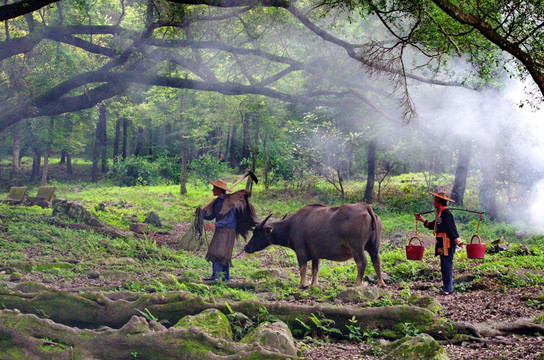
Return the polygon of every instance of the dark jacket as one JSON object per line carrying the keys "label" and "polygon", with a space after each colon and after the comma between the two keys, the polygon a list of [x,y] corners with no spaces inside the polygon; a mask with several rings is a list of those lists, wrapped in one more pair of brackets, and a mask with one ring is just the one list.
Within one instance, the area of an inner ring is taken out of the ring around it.
{"label": "dark jacket", "polygon": [[455,240],[460,237],[459,236],[452,213],[448,208],[443,208],[436,216],[435,221],[426,221],[423,225],[427,228],[433,230],[433,233],[436,237],[435,255],[441,255],[448,256],[454,253],[456,248]]}

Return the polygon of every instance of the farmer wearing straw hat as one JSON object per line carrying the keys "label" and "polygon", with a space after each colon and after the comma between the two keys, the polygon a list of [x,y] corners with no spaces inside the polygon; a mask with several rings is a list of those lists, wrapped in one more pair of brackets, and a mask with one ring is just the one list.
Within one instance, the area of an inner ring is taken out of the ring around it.
{"label": "farmer wearing straw hat", "polygon": [[443,285],[442,295],[449,295],[453,293],[453,257],[457,246],[463,246],[464,244],[460,238],[456,227],[454,219],[450,211],[447,207],[448,202],[456,202],[447,196],[446,191],[441,190],[436,192],[429,192],[434,196],[435,220],[431,221],[426,220],[419,214],[415,214],[416,220],[423,222],[425,227],[432,230],[436,237],[435,254],[440,256],[441,269]]}
{"label": "farmer wearing straw hat", "polygon": [[245,238],[248,231],[257,224],[257,219],[254,207],[249,201],[250,193],[245,190],[240,190],[231,194],[226,193],[231,190],[227,187],[226,181],[221,180],[213,181],[208,182],[213,185],[212,193],[217,198],[211,202],[202,209],[202,217],[207,220],[216,219],[215,223],[211,222],[205,225],[204,230],[209,231],[215,229],[213,236],[206,255],[206,260],[212,262],[212,276],[203,280],[210,281],[219,280],[230,281],[230,268],[234,243],[237,235],[241,235]]}

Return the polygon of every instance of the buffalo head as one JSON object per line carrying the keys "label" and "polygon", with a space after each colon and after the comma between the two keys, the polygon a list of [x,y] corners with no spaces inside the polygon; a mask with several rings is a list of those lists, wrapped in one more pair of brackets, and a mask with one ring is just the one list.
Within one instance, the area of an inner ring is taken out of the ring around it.
{"label": "buffalo head", "polygon": [[264,249],[271,244],[270,238],[272,227],[265,227],[266,221],[273,215],[271,214],[263,220],[259,225],[254,228],[252,237],[248,243],[244,247],[244,251],[248,253],[253,253]]}

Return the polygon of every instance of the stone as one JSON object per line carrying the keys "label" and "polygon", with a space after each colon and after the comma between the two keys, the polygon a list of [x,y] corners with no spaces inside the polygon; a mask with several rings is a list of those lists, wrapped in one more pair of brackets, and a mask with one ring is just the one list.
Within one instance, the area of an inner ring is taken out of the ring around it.
{"label": "stone", "polygon": [[359,286],[346,289],[337,295],[337,299],[343,302],[362,303],[370,302],[376,300],[381,297],[385,295],[385,291],[382,288],[374,287]]}
{"label": "stone", "polygon": [[413,337],[405,337],[394,342],[387,346],[388,352],[384,359],[387,360],[449,360],[449,357],[443,347],[433,338],[427,334],[423,333]]}
{"label": "stone", "polygon": [[162,223],[160,217],[154,212],[152,211],[147,214],[144,222],[147,224],[152,225],[156,227],[162,227]]}
{"label": "stone", "polygon": [[434,298],[429,296],[423,296],[417,294],[413,295],[408,299],[408,304],[419,307],[424,308],[436,314],[437,314],[442,310],[442,306],[440,302]]}
{"label": "stone", "polygon": [[40,186],[38,189],[36,197],[40,199],[42,199],[48,202],[51,202],[54,198],[55,200],[55,190],[56,188],[52,186]]}
{"label": "stone", "polygon": [[207,309],[196,315],[192,315],[186,316],[179,320],[174,326],[174,328],[188,328],[195,325],[198,329],[212,337],[232,341],[232,329],[227,317],[220,311],[216,309]]}
{"label": "stone", "polygon": [[140,234],[144,234],[149,232],[149,228],[147,224],[141,223],[131,223],[130,226],[130,230],[136,233]]}
{"label": "stone", "polygon": [[240,340],[241,343],[254,344],[259,344],[264,347],[273,351],[292,356],[297,356],[297,351],[293,337],[288,327],[285,323],[279,321],[272,323],[262,323],[254,330]]}
{"label": "stone", "polygon": [[82,206],[78,204],[61,199],[56,199],[52,201],[53,212],[52,215],[55,216],[60,215],[65,216],[78,222],[97,227],[102,227],[103,225],[96,215],[93,214],[88,211]]}
{"label": "stone", "polygon": [[250,275],[251,280],[252,279],[262,279],[267,278],[265,279],[276,278],[288,278],[287,272],[283,269],[277,268],[271,268],[269,269],[261,269],[254,272]]}

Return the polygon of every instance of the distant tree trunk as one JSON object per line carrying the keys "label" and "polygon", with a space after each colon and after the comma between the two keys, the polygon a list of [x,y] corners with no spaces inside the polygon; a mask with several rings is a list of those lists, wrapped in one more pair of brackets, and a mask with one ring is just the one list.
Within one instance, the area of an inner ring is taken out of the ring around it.
{"label": "distant tree trunk", "polygon": [[134,153],[135,156],[139,156],[141,153],[143,146],[144,134],[144,130],[142,126],[138,127],[138,133],[136,138],[137,144],[136,142],[136,147]]}
{"label": "distant tree trunk", "polygon": [[113,145],[113,162],[115,163],[118,161],[119,149],[121,133],[121,123],[123,120],[119,118],[116,122],[115,133],[115,135]]}
{"label": "distant tree trunk", "polygon": [[367,153],[367,181],[365,190],[363,198],[363,201],[369,204],[372,203],[373,197],[373,192],[375,180],[376,164],[376,153],[377,143],[376,139],[372,139],[368,144]]}
{"label": "distant tree trunk", "polygon": [[248,159],[250,155],[250,150],[251,152],[249,141],[250,136],[249,131],[249,117],[250,117],[249,113],[245,113],[247,114],[242,114],[243,133],[242,154],[242,159]]}
{"label": "distant tree trunk", "polygon": [[60,164],[65,164],[66,162],[66,157],[67,151],[64,149],[62,149],[61,152],[61,157],[59,163]]}
{"label": "distant tree trunk", "polygon": [[236,140],[237,126],[238,125],[234,124],[230,136],[230,154],[229,158],[231,167],[234,168],[239,166],[239,160],[236,155]]}
{"label": "distant tree trunk", "polygon": [[496,219],[497,215],[496,200],[495,196],[496,190],[496,181],[497,165],[496,152],[495,148],[484,149],[484,153],[481,159],[481,169],[483,180],[479,195],[479,202],[490,219]]}
{"label": "distant tree trunk", "polygon": [[52,140],[54,124],[54,118],[52,115],[50,118],[50,123],[48,135],[48,139],[46,145],[46,149],[44,155],[44,164],[42,172],[41,183],[40,181],[41,186],[45,186],[47,183],[48,171],[49,159],[51,152],[52,144]]}
{"label": "distant tree trunk", "polygon": [[452,199],[456,201],[459,206],[462,206],[464,201],[464,194],[466,187],[466,181],[468,176],[469,166],[472,150],[472,140],[465,141],[461,141],[459,146],[457,163],[454,182],[452,190]]}
{"label": "distant tree trunk", "polygon": [[180,194],[186,194],[187,192],[186,184],[187,180],[187,170],[188,156],[188,152],[186,148],[184,147],[182,151],[182,161],[181,165],[180,182]]}
{"label": "distant tree trunk", "polygon": [[129,121],[127,118],[123,119],[123,139],[122,152],[122,156],[123,160],[129,157],[128,135]]}
{"label": "distant tree trunk", "polygon": [[153,155],[153,132],[151,124],[151,119],[149,119],[148,128],[148,155],[151,156]]}
{"label": "distant tree trunk", "polygon": [[268,168],[267,146],[267,135],[269,135],[265,133],[263,141],[263,161],[264,181],[264,186],[267,191],[269,189]]}
{"label": "distant tree trunk", "polygon": [[13,157],[12,167],[11,171],[10,182],[13,186],[17,186],[19,181],[18,180],[19,173],[20,169],[20,134],[18,122],[12,126],[11,132],[13,137],[12,157]]}
{"label": "distant tree trunk", "polygon": [[33,148],[33,159],[31,175],[29,182],[33,183],[32,182],[39,177],[40,173],[41,153],[41,149],[37,146]]}
{"label": "distant tree trunk", "polygon": [[[256,165],[257,151],[258,150],[254,149],[251,151],[252,161],[250,169],[254,174],[256,167]],[[252,191],[253,181],[254,180],[250,177],[248,177],[247,180],[245,189],[250,192]]]}
{"label": "distant tree trunk", "polygon": [[100,131],[98,141],[99,139],[99,147],[101,158],[101,172],[106,173],[108,169],[107,162],[107,120],[106,107],[102,102],[99,106],[99,117]]}
{"label": "distant tree trunk", "polygon": [[71,154],[69,153],[67,153],[66,161],[66,165],[67,173],[70,177],[73,175],[72,158]]}
{"label": "distant tree trunk", "polygon": [[105,107],[102,103],[98,105],[99,113],[99,117],[98,121],[96,125],[95,140],[92,159],[92,169],[91,178],[93,183],[98,181],[98,164],[101,157],[103,162],[102,167],[104,166],[103,148],[104,144],[104,130],[106,119],[106,112]]}

